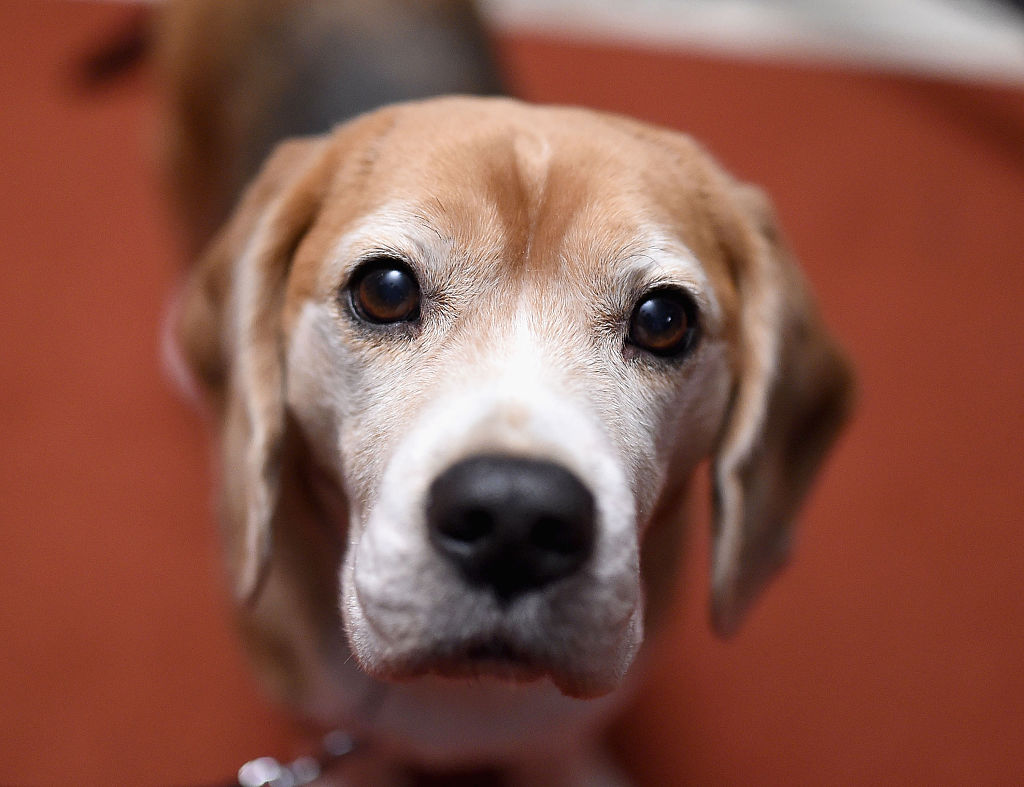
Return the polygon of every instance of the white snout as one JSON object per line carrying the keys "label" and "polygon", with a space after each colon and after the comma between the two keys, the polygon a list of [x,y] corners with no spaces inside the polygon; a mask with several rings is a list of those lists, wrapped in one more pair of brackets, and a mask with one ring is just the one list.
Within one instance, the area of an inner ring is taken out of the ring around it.
{"label": "white snout", "polygon": [[[404,677],[452,667],[451,657],[467,644],[498,639],[511,647],[568,693],[593,695],[612,690],[624,676],[642,637],[637,536],[632,492],[612,443],[583,405],[540,385],[512,387],[504,376],[491,384],[442,396],[419,414],[414,425],[394,451],[361,531],[353,534],[342,572],[342,606],[354,654],[372,675]],[[593,551],[586,563],[572,575],[502,606],[486,588],[472,587],[432,545],[428,536],[425,511],[429,486],[443,471],[462,459],[483,454],[500,454],[554,462],[576,475],[595,497],[596,529]]]}

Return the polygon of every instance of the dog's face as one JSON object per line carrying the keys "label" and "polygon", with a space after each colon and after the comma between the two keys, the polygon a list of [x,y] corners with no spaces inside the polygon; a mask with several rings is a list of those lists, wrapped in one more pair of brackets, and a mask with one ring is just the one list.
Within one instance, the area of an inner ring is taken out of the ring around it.
{"label": "dog's face", "polygon": [[848,408],[849,372],[820,326],[759,194],[734,182],[688,138],[580,110],[533,108],[503,100],[445,99],[390,108],[356,120],[323,139],[291,143],[278,151],[194,276],[180,322],[186,354],[224,423],[226,527],[240,595],[253,598],[290,525],[280,503],[286,432],[295,432],[315,481],[318,514],[337,535],[335,620],[362,668],[389,681],[429,674],[551,680],[570,696],[597,696],[613,689],[625,674],[643,637],[645,589],[640,549],[647,529],[674,526],[685,480],[704,456],[714,456],[716,531],[713,571],[715,623],[726,632],[783,557],[793,511]]}

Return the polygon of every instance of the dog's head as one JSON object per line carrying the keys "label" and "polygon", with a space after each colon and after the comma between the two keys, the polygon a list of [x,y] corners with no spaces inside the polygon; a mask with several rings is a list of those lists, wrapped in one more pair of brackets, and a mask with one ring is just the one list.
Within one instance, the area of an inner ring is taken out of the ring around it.
{"label": "dog's head", "polygon": [[[397,680],[427,674],[552,679],[567,695],[597,696],[617,686],[643,639],[645,586],[640,548],[648,531],[679,525],[685,480],[704,457],[711,456],[714,493],[713,619],[721,632],[732,632],[750,601],[786,557],[794,511],[849,408],[849,370],[822,326],[761,193],[732,179],[688,137],[584,110],[532,107],[499,99],[443,99],[388,108],[352,121],[326,137],[288,143],[279,148],[193,276],[181,308],[180,334],[188,361],[223,423],[225,517],[230,561],[240,598],[252,601],[295,525],[280,498],[299,455],[320,526],[334,532],[332,608],[317,619],[344,632],[358,663],[373,676]],[[305,571],[294,558],[286,571]]]}

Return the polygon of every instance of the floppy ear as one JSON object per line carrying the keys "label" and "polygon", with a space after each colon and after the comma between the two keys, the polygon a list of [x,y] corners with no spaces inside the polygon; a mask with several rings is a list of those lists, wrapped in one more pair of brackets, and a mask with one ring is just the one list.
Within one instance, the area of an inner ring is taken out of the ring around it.
{"label": "floppy ear", "polygon": [[714,527],[712,566],[712,621],[721,635],[734,633],[750,603],[788,558],[794,515],[827,451],[851,411],[853,396],[853,374],[841,351],[826,332],[799,271],[781,239],[769,200],[758,189],[743,185],[733,185],[740,214],[739,228],[727,240],[739,297],[737,379],[728,417],[713,461]]}
{"label": "floppy ear", "polygon": [[229,560],[238,598],[253,601],[268,562],[273,518],[277,504],[281,449],[285,431],[283,358],[281,312],[292,255],[315,217],[330,172],[325,139],[287,141],[275,151],[245,195],[225,228],[215,239],[190,276],[178,306],[177,333],[186,362],[223,426],[222,442],[223,462],[222,497]]}

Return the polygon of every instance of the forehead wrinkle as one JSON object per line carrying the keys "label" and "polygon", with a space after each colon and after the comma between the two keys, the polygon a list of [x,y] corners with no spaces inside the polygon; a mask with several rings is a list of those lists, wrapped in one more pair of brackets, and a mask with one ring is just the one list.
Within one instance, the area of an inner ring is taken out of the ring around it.
{"label": "forehead wrinkle", "polygon": [[526,199],[526,211],[528,226],[526,257],[529,255],[537,228],[539,216],[547,200],[548,177],[551,159],[551,144],[540,136],[526,132],[521,132],[516,135],[513,143],[514,161],[521,191]]}
{"label": "forehead wrinkle", "polygon": [[[480,170],[484,179],[482,192],[483,202],[496,219],[502,241],[502,253],[499,262],[501,268],[511,273],[523,267],[531,245],[532,219],[529,193],[519,175],[514,146],[507,144],[507,138],[490,139],[490,144],[485,146],[486,154],[482,159]],[[476,218],[469,214],[469,220]]]}
{"label": "forehead wrinkle", "polygon": [[503,251],[501,263],[507,279],[517,278],[524,281],[558,271],[564,262],[558,251],[567,228],[583,202],[588,190],[583,178],[575,172],[570,160],[571,152],[561,138],[526,128],[516,127],[492,140],[486,149],[480,170],[486,173],[486,196],[503,228]]}

